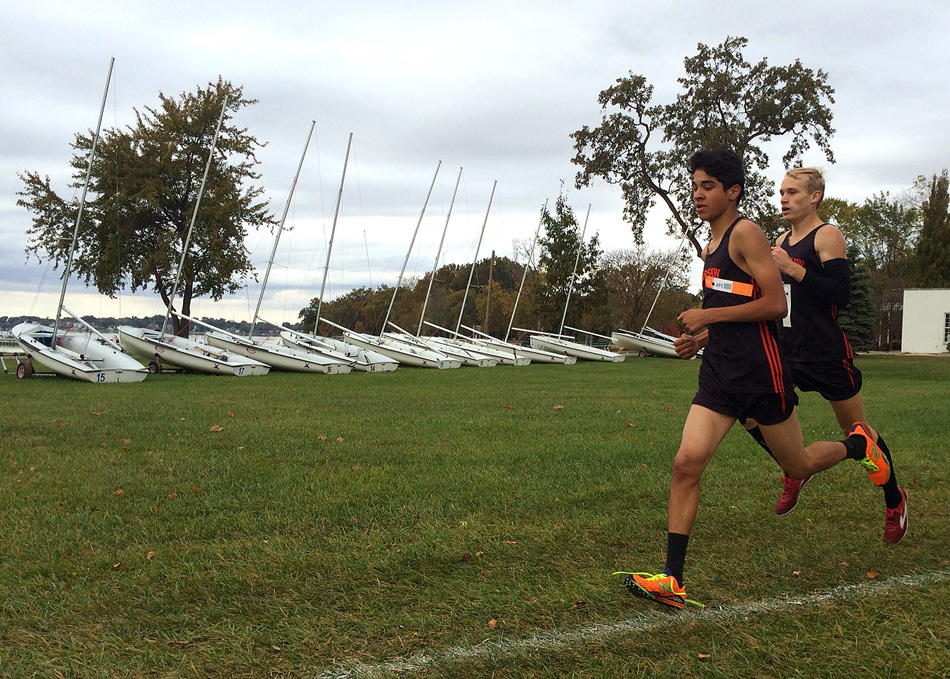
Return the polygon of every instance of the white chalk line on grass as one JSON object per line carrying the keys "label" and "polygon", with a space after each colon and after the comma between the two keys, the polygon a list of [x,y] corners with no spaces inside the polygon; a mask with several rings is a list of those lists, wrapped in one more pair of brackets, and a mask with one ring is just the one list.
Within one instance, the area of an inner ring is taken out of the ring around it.
{"label": "white chalk line on grass", "polygon": [[593,625],[562,632],[542,632],[520,639],[490,640],[474,645],[459,646],[435,653],[420,652],[409,656],[376,663],[340,664],[321,673],[318,679],[375,679],[406,672],[414,673],[454,662],[506,657],[526,651],[545,650],[564,650],[592,643],[602,643],[633,633],[642,633],[692,622],[721,622],[754,615],[777,613],[795,607],[814,607],[823,603],[878,596],[899,588],[927,586],[950,580],[950,569],[927,573],[908,575],[841,586],[808,595],[779,597],[729,606],[678,611],[659,610],[616,622]]}

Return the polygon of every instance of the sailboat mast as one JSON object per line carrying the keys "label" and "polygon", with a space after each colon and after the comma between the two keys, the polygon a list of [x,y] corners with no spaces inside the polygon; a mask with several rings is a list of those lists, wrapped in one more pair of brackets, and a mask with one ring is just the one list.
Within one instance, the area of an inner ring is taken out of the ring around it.
{"label": "sailboat mast", "polygon": [[[645,331],[651,317],[660,295],[664,289],[671,273],[672,266],[668,268],[659,288],[649,311],[645,318],[643,325],[641,329],[641,334]],[[689,232],[687,228],[683,235],[676,251],[676,258],[678,258]]]}
{"label": "sailboat mast", "polygon": [[299,162],[277,231],[274,243],[263,279],[259,298],[255,312],[251,322],[248,339],[252,338],[264,296],[265,290],[269,277],[280,238],[281,234],[284,229],[284,225],[287,218],[296,187],[312,136],[315,125],[315,119],[311,125],[305,145]]}
{"label": "sailboat mast", "polygon": [[400,286],[407,266],[414,242],[420,227],[433,189],[441,166],[441,161],[439,159],[435,173],[428,192],[408,250],[388,308],[386,316],[382,327],[384,332],[388,324],[396,295]]}
{"label": "sailboat mast", "polygon": [[342,176],[336,204],[329,242],[327,250],[327,256],[323,280],[319,297],[318,296],[318,303],[313,336],[316,336],[320,320],[321,311],[328,274],[337,221],[341,205],[345,179],[353,134],[352,131],[349,135]]}
{"label": "sailboat mast", "polygon": [[547,205],[548,201],[546,200],[542,210],[535,236],[528,256],[528,260],[525,264],[522,277],[513,307],[511,316],[504,340],[506,343],[510,336],[515,315],[525,282],[527,274],[534,256],[535,248],[539,240],[540,229],[544,219],[544,216],[547,212]]}
{"label": "sailboat mast", "polygon": [[51,341],[51,348],[55,348],[58,329],[68,281],[71,270],[78,233],[88,187],[90,181],[96,148],[98,143],[105,108],[115,59],[112,57],[109,64],[107,79],[103,95],[96,129],[89,156],[86,175],[82,191],[67,261],[63,276],[63,280]]}
{"label": "sailboat mast", "polygon": [[457,333],[460,328],[470,286],[474,272],[483,237],[497,184],[497,179],[493,184],[492,190],[488,206],[481,230],[473,262],[463,298],[458,321],[455,329]]}
{"label": "sailboat mast", "polygon": [[421,335],[422,326],[424,322],[427,305],[430,296],[435,274],[438,268],[438,264],[443,248],[448,226],[450,220],[460,183],[463,168],[460,169],[448,211],[440,242],[438,248],[422,310],[417,331],[417,336]]}
{"label": "sailboat mast", "polygon": [[584,239],[591,209],[591,204],[589,204],[587,213],[578,244],[578,248],[573,270],[569,282],[568,290],[564,310],[562,316],[561,323],[558,332],[559,335],[563,333],[568,308],[573,289],[576,276],[576,272],[581,254],[584,248]]}
{"label": "sailboat mast", "polygon": [[184,263],[188,250],[192,233],[205,187],[221,127],[228,103],[228,97],[225,95],[209,154],[196,202],[179,263],[175,282],[161,330],[161,336],[164,337],[171,310],[177,291]]}

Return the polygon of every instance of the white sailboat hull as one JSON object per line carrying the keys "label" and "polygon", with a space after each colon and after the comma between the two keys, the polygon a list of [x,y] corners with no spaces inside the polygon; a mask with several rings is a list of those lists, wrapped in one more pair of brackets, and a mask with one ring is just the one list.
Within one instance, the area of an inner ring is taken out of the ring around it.
{"label": "white sailboat hull", "polygon": [[70,378],[95,383],[130,383],[141,382],[148,374],[146,368],[131,356],[108,345],[95,335],[84,331],[59,334],[60,342],[52,343],[53,328],[35,323],[20,323],[11,331],[21,352],[29,361],[57,374]]}
{"label": "white sailboat hull", "polygon": [[253,343],[240,340],[212,331],[207,334],[208,344],[266,364],[277,370],[331,375],[351,373],[352,369],[351,362],[335,360],[314,352],[275,343]]}
{"label": "white sailboat hull", "polygon": [[497,359],[471,351],[464,347],[454,344],[449,340],[436,337],[421,337],[412,339],[422,343],[425,347],[446,355],[447,356],[461,361],[463,366],[484,367],[495,367],[498,363]]}
{"label": "white sailboat hull", "polygon": [[672,358],[679,358],[673,346],[673,337],[657,333],[653,336],[631,331],[620,330],[612,333],[612,341],[627,350],[635,352],[641,356],[650,355]]}
{"label": "white sailboat hull", "polygon": [[537,363],[571,365],[575,364],[577,360],[576,356],[571,356],[564,354],[551,352],[530,347],[521,346],[495,339],[481,338],[477,341],[483,342],[489,346],[509,354],[516,360],[525,358],[529,359],[531,363]]}
{"label": "white sailboat hull", "polygon": [[441,369],[449,369],[458,368],[462,365],[460,360],[451,358],[442,353],[403,343],[385,335],[381,336],[366,335],[345,330],[344,337],[347,342],[380,353],[408,366]]}
{"label": "white sailboat hull", "polygon": [[285,331],[281,335],[281,339],[285,346],[296,347],[306,351],[312,351],[333,358],[337,358],[351,362],[353,369],[365,372],[384,372],[397,370],[399,362],[384,355],[343,341],[335,338],[322,337],[312,338]]}
{"label": "white sailboat hull", "polygon": [[120,325],[119,332],[121,345],[130,353],[149,361],[157,361],[160,366],[167,365],[198,372],[239,376],[254,376],[267,374],[271,367],[264,363],[220,350],[204,343],[172,336],[163,336],[157,331]]}
{"label": "white sailboat hull", "polygon": [[625,357],[620,354],[570,341],[562,338],[542,335],[532,335],[529,341],[534,348],[572,356],[582,360],[608,362],[622,362]]}
{"label": "white sailboat hull", "polygon": [[511,353],[489,345],[473,338],[435,338],[442,342],[462,348],[470,352],[486,356],[495,360],[498,365],[524,366],[530,364],[530,358],[523,356],[516,356]]}

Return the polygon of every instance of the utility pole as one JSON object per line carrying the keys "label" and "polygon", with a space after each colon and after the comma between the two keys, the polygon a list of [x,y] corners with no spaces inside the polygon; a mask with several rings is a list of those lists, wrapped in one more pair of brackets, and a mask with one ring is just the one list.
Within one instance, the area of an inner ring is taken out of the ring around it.
{"label": "utility pole", "polygon": [[495,256],[495,252],[493,249],[492,252],[490,262],[488,285],[486,296],[485,317],[483,332],[489,333],[488,325],[489,321],[490,299],[493,277],[493,267]]}

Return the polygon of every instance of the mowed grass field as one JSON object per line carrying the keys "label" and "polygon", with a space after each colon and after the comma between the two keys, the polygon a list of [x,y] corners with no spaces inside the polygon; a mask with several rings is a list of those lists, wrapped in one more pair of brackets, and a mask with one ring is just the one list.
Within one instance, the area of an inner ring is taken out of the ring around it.
{"label": "mowed grass field", "polygon": [[[899,546],[883,543],[883,497],[856,463],[845,462],[810,482],[795,512],[781,519],[773,514],[781,476],[771,459],[738,429],[729,435],[707,470],[686,566],[687,593],[707,606],[677,612],[626,594],[614,570],[660,570],[663,566],[670,467],[695,384],[698,362],[629,358],[625,363],[438,371],[402,368],[393,373],[322,376],[273,373],[265,377],[237,378],[162,373],[136,385],[92,385],[45,376],[23,381],[0,374],[0,676],[9,677],[936,677],[950,674],[950,359],[861,356],[868,418],[887,438],[910,503],[910,532]],[[815,394],[803,394],[799,411],[807,440],[840,438],[830,408]]]}

